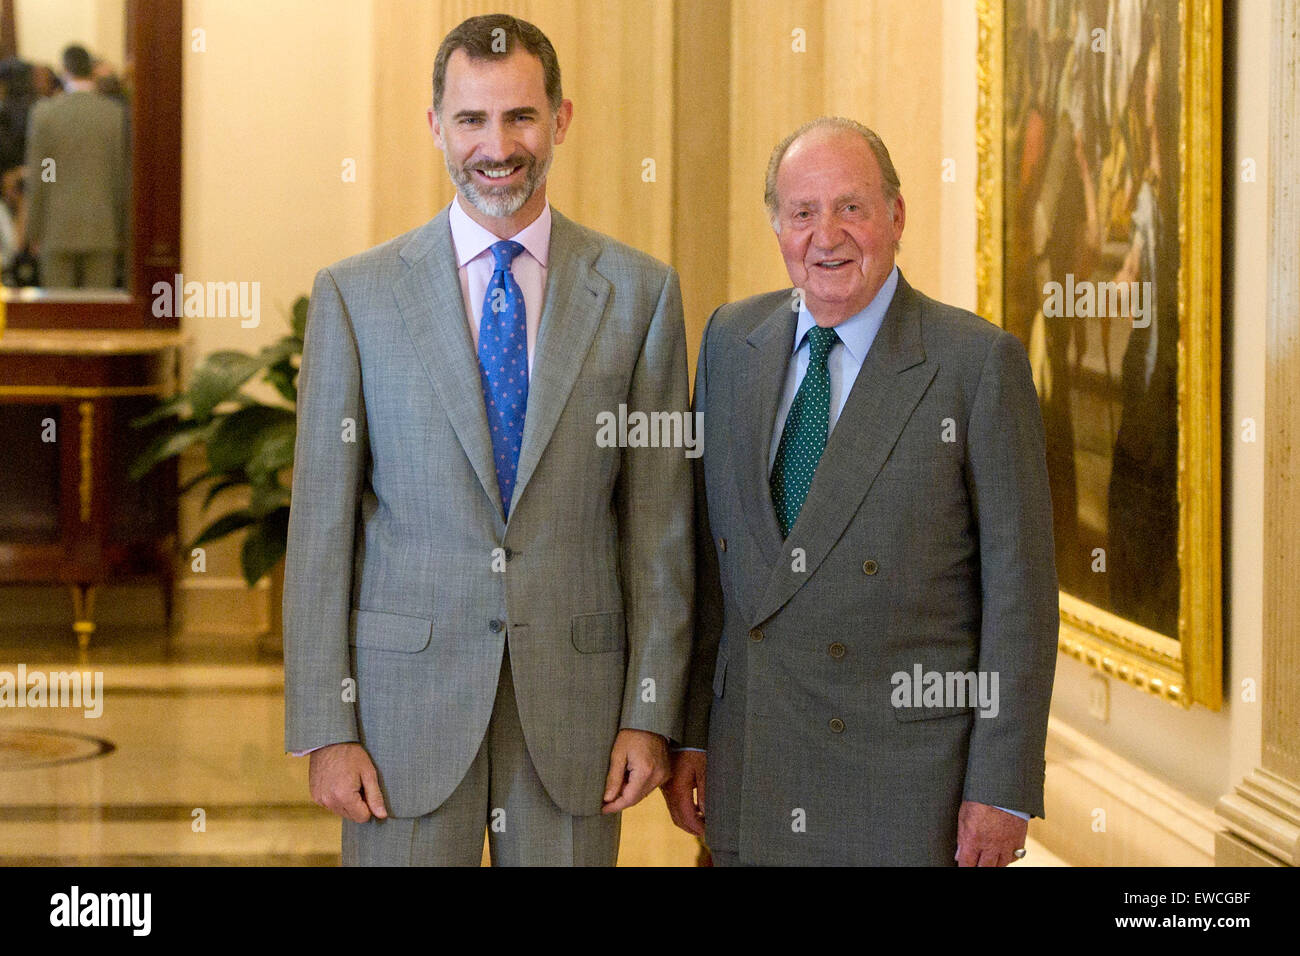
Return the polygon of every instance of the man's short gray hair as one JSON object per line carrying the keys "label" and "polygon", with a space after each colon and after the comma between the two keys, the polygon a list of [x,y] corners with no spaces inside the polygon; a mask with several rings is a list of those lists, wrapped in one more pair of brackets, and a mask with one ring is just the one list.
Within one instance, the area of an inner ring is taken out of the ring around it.
{"label": "man's short gray hair", "polygon": [[889,153],[881,138],[872,130],[860,123],[848,118],[827,116],[818,118],[804,124],[785,137],[773,150],[767,169],[764,198],[771,223],[775,229],[778,223],[779,201],[776,184],[779,168],[790,146],[806,133],[821,129],[841,130],[858,134],[866,141],[878,163],[882,174],[882,190],[887,201],[891,203],[901,195],[901,185]]}

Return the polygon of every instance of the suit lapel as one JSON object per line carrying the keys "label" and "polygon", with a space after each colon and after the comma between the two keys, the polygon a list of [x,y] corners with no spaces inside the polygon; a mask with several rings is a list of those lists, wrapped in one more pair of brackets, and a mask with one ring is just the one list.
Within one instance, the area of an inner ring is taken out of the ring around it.
{"label": "suit lapel", "polygon": [[832,432],[798,518],[785,544],[787,552],[802,547],[806,556],[806,573],[792,574],[784,561],[775,566],[756,611],[756,622],[774,615],[815,571],[841,536],[860,506],[917,404],[937,373],[937,362],[927,361],[921,338],[920,299],[900,275],[895,295]]}
{"label": "suit lapel", "polygon": [[[537,466],[572,391],[603,314],[612,285],[592,267],[600,248],[577,226],[552,207],[552,226],[545,296],[529,387],[523,438],[511,506],[512,514]],[[592,421],[592,441],[596,432]]]}
{"label": "suit lapel", "polygon": [[399,253],[410,268],[395,283],[396,300],[415,351],[424,366],[456,434],[484,490],[504,521],[500,500],[476,354],[468,324],[446,209],[442,210]]}
{"label": "suit lapel", "polygon": [[743,354],[746,363],[736,378],[735,408],[753,407],[753,414],[741,414],[732,435],[733,454],[743,511],[753,536],[758,543],[767,567],[771,567],[781,560],[782,540],[770,492],[768,463],[774,422],[792,350],[797,314],[784,302],[748,335],[746,342],[749,347]]}

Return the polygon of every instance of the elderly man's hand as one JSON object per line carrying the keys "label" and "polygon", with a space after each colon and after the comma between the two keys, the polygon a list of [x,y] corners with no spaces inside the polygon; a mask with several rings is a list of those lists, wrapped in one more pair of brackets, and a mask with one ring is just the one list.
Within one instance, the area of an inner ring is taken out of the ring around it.
{"label": "elderly man's hand", "polygon": [[992,806],[972,801],[965,801],[960,805],[958,823],[958,848],[955,858],[960,866],[1005,866],[1015,860],[1014,851],[1024,846],[1028,822],[1014,815]]}
{"label": "elderly man's hand", "polygon": [[359,743],[350,742],[330,745],[310,753],[309,781],[311,796],[314,802],[338,815],[359,823],[366,823],[372,815],[380,819],[387,818],[387,813],[378,782],[377,771],[369,755]]}
{"label": "elderly man's hand", "polygon": [[705,752],[692,750],[684,750],[671,754],[671,776],[661,787],[673,822],[680,828],[700,837],[704,835],[704,812],[707,757]]}

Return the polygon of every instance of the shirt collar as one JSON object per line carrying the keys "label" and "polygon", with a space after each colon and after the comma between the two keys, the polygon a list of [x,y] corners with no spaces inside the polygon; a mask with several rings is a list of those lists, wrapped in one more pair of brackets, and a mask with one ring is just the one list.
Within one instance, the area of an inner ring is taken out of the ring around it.
{"label": "shirt collar", "polygon": [[[450,204],[449,221],[458,267],[462,267],[485,253],[500,238],[472,219],[462,208],[459,193]],[[509,239],[520,243],[529,254],[544,268],[548,266],[550,236],[552,220],[551,209],[548,201],[536,219]]]}
{"label": "shirt collar", "polygon": [[[899,273],[896,264],[871,302],[862,310],[834,327],[839,339],[858,363],[863,362],[872,342],[877,334],[897,288]],[[817,323],[801,297],[792,353],[797,352],[802,345],[809,330]]]}

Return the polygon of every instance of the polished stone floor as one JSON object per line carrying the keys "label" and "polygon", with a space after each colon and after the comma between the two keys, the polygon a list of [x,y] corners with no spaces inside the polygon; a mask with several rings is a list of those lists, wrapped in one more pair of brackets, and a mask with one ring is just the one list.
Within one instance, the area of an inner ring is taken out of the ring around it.
{"label": "polished stone floor", "polygon": [[[83,670],[102,672],[105,691],[101,717],[87,717],[84,708],[0,709],[0,865],[338,865],[340,822],[307,799],[306,761],[283,753],[283,674],[279,660],[258,653],[255,640],[192,633],[168,643],[156,629],[103,628],[84,655],[64,631],[37,634],[27,627],[0,630],[0,673]],[[625,814],[620,866],[692,865],[698,849],[693,839],[671,825],[661,795],[654,794]],[[1024,865],[1052,865],[1060,863],[1032,842]]]}

